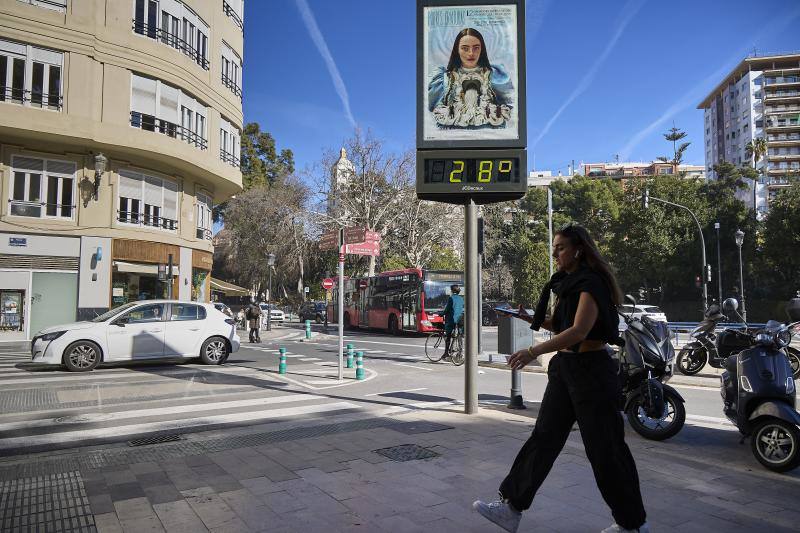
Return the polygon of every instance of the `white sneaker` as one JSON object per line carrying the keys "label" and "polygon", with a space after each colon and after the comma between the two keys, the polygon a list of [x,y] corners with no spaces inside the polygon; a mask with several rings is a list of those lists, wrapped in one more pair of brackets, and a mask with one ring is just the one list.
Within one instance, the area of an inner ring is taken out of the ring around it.
{"label": "white sneaker", "polygon": [[603,533],[650,533],[649,526],[646,521],[644,524],[637,529],[626,529],[616,523],[613,524],[600,532]]}
{"label": "white sneaker", "polygon": [[509,504],[501,500],[497,500],[490,503],[486,503],[480,500],[473,502],[473,508],[484,517],[510,533],[516,533],[521,519],[521,513],[512,509]]}

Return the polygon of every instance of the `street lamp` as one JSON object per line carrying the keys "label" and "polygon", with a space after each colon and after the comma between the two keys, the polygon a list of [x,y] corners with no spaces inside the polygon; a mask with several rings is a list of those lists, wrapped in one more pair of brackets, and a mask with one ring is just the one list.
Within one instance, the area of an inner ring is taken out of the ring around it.
{"label": "street lamp", "polygon": [[721,270],[720,231],[720,223],[715,221],[714,227],[716,232],[717,248],[718,270],[717,268],[718,291],[718,303],[721,307],[722,299],[722,289]]}
{"label": "street lamp", "polygon": [[707,311],[707,282],[708,280],[707,271],[706,250],[704,238],[700,224],[696,216],[688,207],[662,199],[656,197],[650,196],[648,189],[644,189],[642,196],[642,205],[644,209],[648,209],[650,200],[655,201],[683,209],[688,212],[697,225],[701,243],[702,260],[701,275],[703,280],[702,287],[703,312]]}
{"label": "street lamp", "polygon": [[742,317],[745,323],[747,322],[744,287],[743,284],[743,271],[742,254],[742,250],[741,250],[745,235],[744,232],[739,229],[735,233],[735,240],[738,250],[739,259],[740,281],[740,288],[742,311]]}
{"label": "street lamp", "polygon": [[275,262],[276,257],[274,253],[269,253],[267,257],[267,261],[269,272],[269,280],[267,302],[267,331],[271,331],[271,298],[272,272]]}
{"label": "street lamp", "polygon": [[502,281],[501,277],[502,273],[501,271],[502,259],[503,259],[501,254],[498,254],[496,261],[496,262],[498,269],[498,291],[499,299],[502,299],[502,290],[501,281]]}

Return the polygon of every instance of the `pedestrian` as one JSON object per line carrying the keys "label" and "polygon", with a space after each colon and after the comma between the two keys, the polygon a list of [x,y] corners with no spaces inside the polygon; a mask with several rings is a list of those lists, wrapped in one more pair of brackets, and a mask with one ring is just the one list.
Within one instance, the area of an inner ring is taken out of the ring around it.
{"label": "pedestrian", "polygon": [[246,310],[246,314],[249,324],[249,339],[251,343],[259,343],[261,342],[259,330],[260,325],[261,309],[254,299],[252,299]]}
{"label": "pedestrian", "polygon": [[[532,324],[534,331],[541,326],[555,333],[551,339],[512,354],[507,363],[514,369],[520,369],[542,354],[557,351],[548,366],[548,382],[532,434],[523,446],[499,489],[500,499],[490,503],[478,500],[472,505],[481,515],[510,532],[518,530],[522,512],[528,509],[563,447],[574,423],[578,422],[587,457],[591,464],[598,487],[615,520],[604,532],[649,532],[641,496],[635,462],[624,440],[624,428],[619,406],[620,391],[616,364],[609,355],[607,343],[619,343],[617,306],[621,300],[621,292],[610,267],[600,254],[592,238],[583,227],[571,223],[557,232],[553,242],[553,256],[559,268],[544,287],[534,315],[528,315],[520,305],[521,317]],[[551,289],[557,297],[552,317],[545,317]]]}
{"label": "pedestrian", "polygon": [[444,317],[445,341],[444,359],[450,358],[450,347],[452,339],[452,334],[456,327],[461,328],[464,309],[464,302],[463,298],[460,294],[461,289],[459,285],[454,284],[450,286],[451,294],[448,299],[443,313]]}
{"label": "pedestrian", "polygon": [[243,329],[247,328],[246,327],[246,323],[245,312],[244,308],[243,308],[238,311],[237,315],[237,319],[238,325]]}

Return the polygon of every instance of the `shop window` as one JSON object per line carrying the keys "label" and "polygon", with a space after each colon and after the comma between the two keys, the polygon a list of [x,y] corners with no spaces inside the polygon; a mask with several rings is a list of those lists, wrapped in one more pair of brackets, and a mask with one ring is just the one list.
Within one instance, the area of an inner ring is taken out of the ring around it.
{"label": "shop window", "polygon": [[127,224],[132,224],[172,231],[176,231],[178,227],[177,212],[177,198],[178,186],[174,182],[130,171],[124,170],[119,172],[119,192],[117,221]]}
{"label": "shop window", "polygon": [[190,304],[178,304],[172,303],[171,320],[174,321],[201,320],[206,318],[206,310],[202,306]]}
{"label": "shop window", "polygon": [[208,300],[207,296],[206,281],[208,275],[208,271],[195,268],[192,269],[192,301],[200,301],[204,302]]}
{"label": "shop window", "polygon": [[61,85],[63,57],[62,53],[24,44],[0,39],[0,101],[59,111],[62,106],[62,96]]}
{"label": "shop window", "polygon": [[14,156],[12,160],[12,173],[10,211],[11,215],[39,218],[52,218],[71,219],[75,208],[73,204],[76,167],[75,163],[26,157]]}

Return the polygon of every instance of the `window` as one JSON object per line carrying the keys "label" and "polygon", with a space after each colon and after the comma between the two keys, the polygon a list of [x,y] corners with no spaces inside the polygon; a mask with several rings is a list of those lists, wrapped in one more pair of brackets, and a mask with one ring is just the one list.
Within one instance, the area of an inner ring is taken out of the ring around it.
{"label": "window", "polygon": [[234,50],[223,41],[222,44],[222,55],[221,64],[222,68],[221,77],[223,85],[230,89],[236,95],[242,98],[241,83],[242,60]]}
{"label": "window", "polygon": [[238,168],[240,167],[240,131],[228,121],[221,117],[220,138],[220,159]]}
{"label": "window", "polygon": [[61,73],[63,58],[62,53],[4,40],[0,40],[0,101],[4,101],[34,107],[56,110],[60,110],[62,105],[61,88]]}
{"label": "window", "polygon": [[231,18],[236,25],[241,29],[243,29],[243,8],[244,0],[223,0],[223,10],[226,15]]}
{"label": "window", "polygon": [[131,126],[141,129],[161,133],[174,138],[179,138],[203,150],[207,148],[206,131],[205,133],[206,106],[179,89],[154,79],[132,73],[131,82]]}
{"label": "window", "polygon": [[177,213],[178,187],[174,182],[128,170],[123,170],[119,172],[118,203],[118,215],[117,220],[122,223],[162,229],[172,231],[176,231],[178,227]]}
{"label": "window", "polygon": [[40,218],[54,218],[71,219],[75,208],[73,204],[74,195],[76,164],[71,162],[16,156],[12,157],[12,182],[11,186],[10,215]]}
{"label": "window", "polygon": [[158,322],[163,321],[165,314],[165,304],[148,304],[136,308],[121,316],[119,320],[122,322],[131,324],[138,323]]}
{"label": "window", "polygon": [[197,226],[196,237],[199,239],[211,240],[212,236],[211,230],[212,224],[212,200],[210,196],[202,193],[197,193]]}
{"label": "window", "polygon": [[133,31],[137,34],[157,40],[184,53],[206,70],[210,70],[210,64],[207,58],[209,27],[198,15],[187,6],[177,0],[135,0],[134,8]]}
{"label": "window", "polygon": [[192,304],[172,304],[171,311],[171,320],[174,321],[201,320],[206,318],[206,311],[204,307]]}

